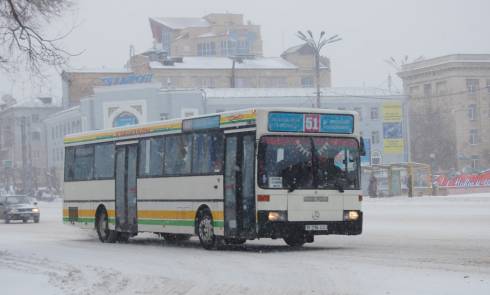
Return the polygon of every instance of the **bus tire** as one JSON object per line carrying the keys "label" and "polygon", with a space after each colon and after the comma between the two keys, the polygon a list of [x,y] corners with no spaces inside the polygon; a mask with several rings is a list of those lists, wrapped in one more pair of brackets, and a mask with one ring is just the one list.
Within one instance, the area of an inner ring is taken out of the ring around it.
{"label": "bus tire", "polygon": [[35,222],[33,223],[39,223],[40,219],[40,217],[34,217],[33,221]]}
{"label": "bus tire", "polygon": [[191,235],[181,234],[175,234],[167,233],[163,233],[162,235],[165,240],[170,242],[187,241],[191,238]]}
{"label": "bus tire", "polygon": [[291,247],[300,247],[304,245],[306,241],[305,242],[305,238],[301,235],[291,235],[283,238],[287,245],[288,245]]}
{"label": "bus tire", "polygon": [[10,219],[7,217],[6,216],[4,221],[7,225],[8,224],[10,223]]}
{"label": "bus tire", "polygon": [[210,210],[207,208],[203,208],[198,212],[197,216],[197,220],[196,231],[200,241],[201,246],[206,250],[210,250],[216,247],[217,243],[217,238],[214,234],[213,222]]}
{"label": "bus tire", "polygon": [[112,230],[109,229],[109,225],[107,211],[104,209],[100,209],[96,217],[96,230],[100,241],[104,243],[114,243],[118,240],[118,235],[116,231]]}

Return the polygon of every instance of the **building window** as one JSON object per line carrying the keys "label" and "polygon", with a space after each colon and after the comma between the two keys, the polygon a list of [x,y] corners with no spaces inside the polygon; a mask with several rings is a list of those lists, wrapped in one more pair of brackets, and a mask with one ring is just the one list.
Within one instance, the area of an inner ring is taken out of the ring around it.
{"label": "building window", "polygon": [[380,140],[379,135],[379,131],[372,131],[371,136],[371,142],[374,144],[379,144]]}
{"label": "building window", "polygon": [[163,31],[162,34],[162,49],[169,54],[170,54],[171,42],[171,32],[169,31]]}
{"label": "building window", "polygon": [[487,87],[486,85],[487,88],[487,92],[490,93],[490,79],[487,79],[486,81]]}
{"label": "building window", "polygon": [[439,95],[443,95],[447,94],[447,82],[445,81],[441,81],[436,83],[436,94]]}
{"label": "building window", "polygon": [[39,122],[39,114],[32,114],[32,119],[31,119],[33,123],[35,123]]}
{"label": "building window", "polygon": [[474,171],[478,171],[479,169],[479,156],[477,155],[472,155],[471,158],[471,167]]}
{"label": "building window", "polygon": [[470,104],[468,107],[468,116],[470,121],[473,121],[477,119],[477,109],[476,104]]}
{"label": "building window", "polygon": [[467,79],[466,82],[467,87],[467,91],[470,93],[474,93],[478,91],[479,89],[479,80],[477,79]]}
{"label": "building window", "polygon": [[432,94],[432,85],[430,84],[424,84],[424,96],[427,97],[431,96]]}
{"label": "building window", "polygon": [[245,55],[249,54],[250,50],[250,45],[248,41],[249,40],[239,40],[237,43],[237,54]]}
{"label": "building window", "polygon": [[205,77],[201,78],[197,78],[196,81],[196,86],[199,88],[215,88],[215,79],[211,77]]}
{"label": "building window", "polygon": [[378,165],[382,163],[382,159],[381,154],[379,151],[373,151],[371,157],[371,163],[374,165]]}
{"label": "building window", "polygon": [[373,120],[377,120],[379,116],[378,111],[378,107],[371,107],[371,113],[370,111],[371,119]]}
{"label": "building window", "polygon": [[301,80],[301,84],[303,88],[313,88],[314,86],[313,78],[312,76],[308,76],[306,77],[302,77]]}
{"label": "building window", "polygon": [[250,78],[235,78],[235,87],[238,88],[254,88],[253,85],[252,79]]}
{"label": "building window", "polygon": [[419,94],[420,87],[418,86],[412,86],[409,88],[409,92],[411,96],[418,96]]}
{"label": "building window", "polygon": [[216,56],[216,49],[215,42],[203,42],[197,44],[197,55],[200,56]]}
{"label": "building window", "polygon": [[473,145],[477,144],[478,142],[478,130],[476,129],[471,129],[470,132],[469,143]]}
{"label": "building window", "polygon": [[222,41],[221,42],[221,55],[224,56],[231,56],[236,55],[237,42],[236,41],[228,40],[224,40]]}
{"label": "building window", "polygon": [[288,86],[287,79],[286,77],[268,77],[266,78],[262,78],[261,81],[261,86],[264,88],[284,88]]}
{"label": "building window", "polygon": [[359,107],[355,107],[353,110],[357,112],[359,115],[359,120],[362,121],[363,119],[362,110],[363,109]]}
{"label": "building window", "polygon": [[39,131],[36,131],[32,132],[32,140],[35,141],[39,141],[41,138],[40,132]]}
{"label": "building window", "polygon": [[128,112],[123,112],[117,116],[113,121],[112,127],[119,127],[123,126],[132,125],[138,124],[138,120],[136,116],[135,115]]}

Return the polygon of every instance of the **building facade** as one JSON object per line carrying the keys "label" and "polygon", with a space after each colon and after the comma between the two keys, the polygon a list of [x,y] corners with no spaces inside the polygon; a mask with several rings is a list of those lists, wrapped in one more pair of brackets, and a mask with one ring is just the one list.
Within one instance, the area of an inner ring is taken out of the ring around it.
{"label": "building facade", "polygon": [[225,56],[245,55],[262,56],[262,43],[260,30],[260,26],[255,25],[250,22],[245,23],[242,14],[220,13],[213,13],[202,17],[153,17],[149,19],[153,38],[157,47],[170,56]]}
{"label": "building facade", "polygon": [[490,54],[454,54],[420,61],[404,65],[399,75],[403,82],[405,92],[410,95],[409,105],[411,148],[412,159],[416,161],[431,164],[437,172],[455,171],[468,172],[477,172],[490,168]]}
{"label": "building facade", "polygon": [[[315,70],[314,53],[307,45],[292,46],[278,57],[263,57],[260,26],[244,22],[242,14],[210,14],[202,18],[194,18],[184,17],[176,18],[158,17],[150,18],[150,26],[154,45],[150,50],[137,54],[131,49],[131,55],[124,69],[68,69],[62,72],[62,102],[66,109],[80,104],[80,99],[94,94],[94,87],[106,85],[139,83],[141,79],[162,84],[164,88],[173,89],[230,88],[307,88],[315,86]],[[329,58],[321,57],[320,64],[320,78],[319,83],[321,87],[331,87],[331,71]]]}
{"label": "building facade", "polygon": [[29,101],[21,102],[5,106],[0,112],[0,182],[6,188],[14,187],[25,193],[31,193],[40,187],[48,186],[50,182],[50,172],[48,168],[46,155],[47,151],[46,140],[46,135],[43,121],[50,115],[62,109],[53,104],[51,98],[40,98]]}
{"label": "building facade", "polygon": [[55,190],[59,190],[63,181],[64,149],[64,144],[63,139],[65,135],[82,131],[82,118],[79,105],[50,115],[44,121],[46,144],[46,166],[52,176],[50,186]]}

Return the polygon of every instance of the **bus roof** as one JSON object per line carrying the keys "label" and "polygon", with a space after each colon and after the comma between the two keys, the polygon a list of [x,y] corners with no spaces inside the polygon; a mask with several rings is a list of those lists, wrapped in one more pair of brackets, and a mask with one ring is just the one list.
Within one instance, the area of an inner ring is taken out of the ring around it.
{"label": "bus roof", "polygon": [[[227,128],[231,128],[251,126],[255,126],[257,112],[271,112],[312,113],[345,114],[355,115],[356,113],[351,111],[327,109],[305,108],[289,108],[270,107],[266,108],[254,108],[210,114],[160,121],[128,126],[70,134],[64,137],[64,141],[65,145],[74,145],[85,144],[95,142],[102,142],[120,140],[128,140],[143,136],[159,135],[173,133],[178,133],[189,128],[193,126],[192,121],[199,121],[199,123],[209,127],[195,129]],[[184,121],[192,122],[184,125]]]}

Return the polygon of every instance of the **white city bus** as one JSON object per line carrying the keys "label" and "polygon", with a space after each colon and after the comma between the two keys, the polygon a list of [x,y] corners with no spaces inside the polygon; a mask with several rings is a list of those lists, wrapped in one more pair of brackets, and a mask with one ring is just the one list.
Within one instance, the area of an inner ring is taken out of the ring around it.
{"label": "white city bus", "polygon": [[141,232],[157,233],[170,240],[185,239],[197,234],[203,247],[209,250],[224,242],[235,244],[258,238],[283,238],[288,245],[300,246],[307,242],[313,242],[315,235],[339,234],[344,235],[359,235],[362,231],[362,221],[360,179],[360,155],[363,151],[362,140],[359,135],[358,116],[355,112],[321,109],[277,108],[259,108],[200,116],[69,135],[65,137],[65,171],[63,217],[65,223],[88,228],[95,228],[102,243],[125,240]]}

